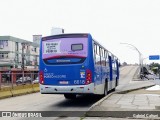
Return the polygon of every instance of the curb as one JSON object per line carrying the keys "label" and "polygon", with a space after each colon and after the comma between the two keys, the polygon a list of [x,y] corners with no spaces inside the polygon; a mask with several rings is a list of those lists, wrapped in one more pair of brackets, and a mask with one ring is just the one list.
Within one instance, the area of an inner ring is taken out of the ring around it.
{"label": "curb", "polygon": [[2,99],[12,97],[23,95],[32,93],[39,92],[40,91],[39,86],[39,84],[35,84],[33,85],[29,85],[17,86],[12,89],[8,87],[9,88],[5,88],[1,90],[0,91],[0,99]]}
{"label": "curb", "polygon": [[100,105],[104,100],[108,98],[113,94],[115,93],[113,92],[109,94],[98,101],[91,106],[88,110],[89,111],[96,106]]}
{"label": "curb", "polygon": [[151,84],[153,85],[147,85],[143,87],[136,88],[122,91],[116,91],[109,94],[95,103],[87,110],[89,111],[95,107],[96,106],[100,105],[101,103],[112,95],[115,94],[125,94],[129,92],[141,89],[151,87],[155,85],[156,84]]}
{"label": "curb", "polygon": [[148,85],[143,87],[132,89],[122,91],[118,91],[115,93],[120,94],[125,94],[129,92],[141,89],[151,87],[157,84],[151,84],[153,85]]}

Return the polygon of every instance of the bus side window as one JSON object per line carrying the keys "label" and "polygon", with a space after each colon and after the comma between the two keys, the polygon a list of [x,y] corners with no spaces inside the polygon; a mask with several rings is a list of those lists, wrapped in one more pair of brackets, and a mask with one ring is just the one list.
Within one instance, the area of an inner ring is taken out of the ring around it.
{"label": "bus side window", "polygon": [[115,62],[116,64],[114,56],[112,56],[112,68],[115,69],[116,69],[116,65]]}
{"label": "bus side window", "polygon": [[96,50],[97,52],[96,48],[97,50],[97,46],[94,42],[93,53],[94,51],[93,56],[94,60],[94,64],[96,64]]}
{"label": "bus side window", "polygon": [[108,52],[106,59],[106,66],[109,67],[109,56],[110,56]]}
{"label": "bus side window", "polygon": [[105,66],[105,52],[103,48],[101,50],[101,62],[102,66]]}
{"label": "bus side window", "polygon": [[97,52],[96,50],[96,65],[101,65],[100,56],[100,48],[97,44],[96,48]]}
{"label": "bus side window", "polygon": [[104,57],[105,65],[103,66],[107,66],[108,53],[106,50],[105,50],[104,51]]}
{"label": "bus side window", "polygon": [[99,51],[100,61],[100,66],[102,63],[102,49],[103,48],[99,47]]}

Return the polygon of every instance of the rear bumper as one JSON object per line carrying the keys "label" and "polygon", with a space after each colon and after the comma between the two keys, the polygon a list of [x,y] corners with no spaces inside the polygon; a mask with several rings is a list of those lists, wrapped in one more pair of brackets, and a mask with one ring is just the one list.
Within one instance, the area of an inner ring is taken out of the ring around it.
{"label": "rear bumper", "polygon": [[88,85],[79,85],[65,86],[58,86],[48,85],[44,85],[40,84],[40,92],[43,94],[59,94],[70,93],[85,94],[89,94],[87,93],[93,94],[94,92],[94,83],[92,83]]}

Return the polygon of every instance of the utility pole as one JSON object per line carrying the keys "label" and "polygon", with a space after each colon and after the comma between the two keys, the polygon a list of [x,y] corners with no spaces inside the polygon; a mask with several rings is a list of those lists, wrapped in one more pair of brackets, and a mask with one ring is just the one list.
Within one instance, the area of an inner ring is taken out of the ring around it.
{"label": "utility pole", "polygon": [[22,82],[24,82],[24,74],[25,62],[24,63],[25,59],[25,56],[24,51],[25,45],[30,45],[32,43],[30,42],[23,42],[21,43],[22,47],[22,67],[21,65],[22,71]]}
{"label": "utility pole", "polygon": [[22,72],[22,84],[24,81],[24,53],[25,43],[21,43],[22,45],[22,66],[21,64]]}

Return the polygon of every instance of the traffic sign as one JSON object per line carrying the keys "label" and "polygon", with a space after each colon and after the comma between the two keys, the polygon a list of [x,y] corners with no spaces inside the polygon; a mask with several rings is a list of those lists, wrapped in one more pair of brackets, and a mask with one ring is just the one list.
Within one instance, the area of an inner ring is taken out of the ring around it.
{"label": "traffic sign", "polygon": [[150,55],[149,58],[149,60],[159,60],[160,58],[160,56],[158,55]]}

